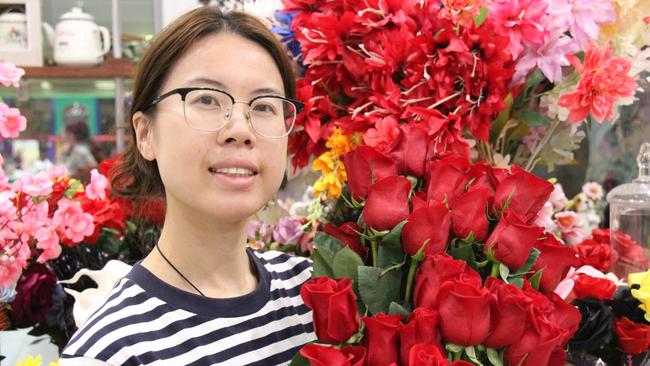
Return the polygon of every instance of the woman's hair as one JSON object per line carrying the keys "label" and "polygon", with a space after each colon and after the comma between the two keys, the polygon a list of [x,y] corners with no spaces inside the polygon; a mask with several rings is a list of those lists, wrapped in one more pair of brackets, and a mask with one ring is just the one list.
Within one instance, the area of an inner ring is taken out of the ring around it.
{"label": "woman's hair", "polygon": [[166,27],[155,39],[138,64],[134,80],[128,126],[130,132],[131,140],[113,171],[112,188],[116,194],[134,199],[149,197],[164,197],[165,192],[156,161],[149,161],[143,158],[136,147],[136,135],[131,121],[136,112],[145,110],[159,94],[169,71],[178,59],[196,42],[203,37],[224,32],[235,34],[252,41],[263,47],[274,60],[283,80],[286,97],[294,98],[296,90],[295,79],[292,65],[281,44],[265,24],[252,15],[240,12],[223,13],[220,9],[214,6],[204,6],[182,15]]}
{"label": "woman's hair", "polygon": [[76,121],[78,122],[67,123],[64,130],[73,136],[77,142],[88,142],[90,139],[88,124],[84,121]]}

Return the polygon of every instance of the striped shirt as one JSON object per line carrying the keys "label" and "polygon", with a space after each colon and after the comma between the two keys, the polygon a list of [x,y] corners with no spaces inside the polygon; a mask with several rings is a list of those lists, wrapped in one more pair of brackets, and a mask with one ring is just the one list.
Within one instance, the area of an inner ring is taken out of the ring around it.
{"label": "striped shirt", "polygon": [[128,275],[119,281],[101,306],[74,335],[62,353],[61,365],[286,365],[303,345],[315,339],[312,322],[312,312],[304,304],[300,296],[300,286],[311,277],[311,262],[305,258],[292,256],[276,251],[258,251],[248,248],[247,252],[258,273],[258,286],[253,292],[240,297],[221,299],[203,297],[176,288],[162,281],[138,263]]}

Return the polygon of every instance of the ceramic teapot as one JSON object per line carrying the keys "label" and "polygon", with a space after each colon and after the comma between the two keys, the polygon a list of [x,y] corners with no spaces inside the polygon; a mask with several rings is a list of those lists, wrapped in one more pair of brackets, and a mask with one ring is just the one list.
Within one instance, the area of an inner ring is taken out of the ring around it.
{"label": "ceramic teapot", "polygon": [[54,60],[57,64],[73,66],[89,66],[98,64],[102,62],[105,54],[110,50],[110,35],[108,29],[97,25],[91,15],[86,13],[79,7],[73,7],[70,12],[63,14],[56,26],[56,31],[47,23],[43,24],[47,37],[54,50]]}
{"label": "ceramic teapot", "polygon": [[23,50],[27,48],[27,24],[26,15],[21,12],[15,12],[14,9],[9,8],[0,15],[0,50]]}

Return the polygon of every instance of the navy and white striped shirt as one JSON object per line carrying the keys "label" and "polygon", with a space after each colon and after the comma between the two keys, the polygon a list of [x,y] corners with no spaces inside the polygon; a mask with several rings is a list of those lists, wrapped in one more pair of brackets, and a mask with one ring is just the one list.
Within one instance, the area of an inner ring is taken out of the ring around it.
{"label": "navy and white striped shirt", "polygon": [[140,264],[136,264],[128,275],[118,282],[103,304],[80,328],[63,351],[61,365],[282,365],[286,365],[303,345],[315,339],[312,322],[312,312],[304,304],[300,296],[300,286],[311,277],[311,262],[305,258],[292,256],[276,251],[258,251],[248,248],[248,253],[257,270],[259,281],[257,288],[249,294],[235,298],[219,299],[203,297],[176,288],[160,280]]}

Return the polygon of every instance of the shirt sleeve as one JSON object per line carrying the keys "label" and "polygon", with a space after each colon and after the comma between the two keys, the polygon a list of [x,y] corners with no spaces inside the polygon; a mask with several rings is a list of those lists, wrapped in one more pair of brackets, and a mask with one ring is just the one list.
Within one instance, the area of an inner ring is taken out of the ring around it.
{"label": "shirt sleeve", "polygon": [[110,364],[96,359],[85,357],[74,357],[70,358],[61,358],[59,361],[59,366],[113,366]]}

